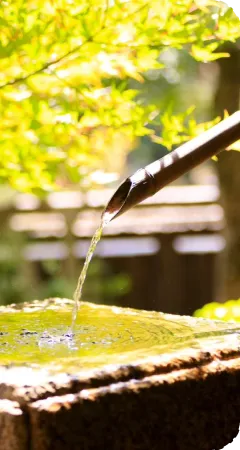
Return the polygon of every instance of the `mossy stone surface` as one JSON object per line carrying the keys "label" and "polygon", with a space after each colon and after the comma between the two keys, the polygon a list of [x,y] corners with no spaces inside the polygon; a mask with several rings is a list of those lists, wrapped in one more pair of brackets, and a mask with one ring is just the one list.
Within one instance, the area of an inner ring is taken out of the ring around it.
{"label": "mossy stone surface", "polygon": [[[72,301],[65,299],[51,299],[27,304],[0,308],[0,407],[0,442],[4,441],[4,450],[81,450],[157,450],[162,448],[168,450],[219,450],[234,438],[238,430],[240,411],[240,326],[236,324],[162,314],[157,312],[140,311],[82,303],[73,336],[68,332],[71,321]],[[7,429],[12,431],[9,439]]]}
{"label": "mossy stone surface", "polygon": [[186,316],[182,317],[156,312],[140,311],[131,309],[96,305],[82,302],[73,335],[69,329],[71,323],[72,301],[65,299],[52,299],[41,302],[36,301],[30,304],[0,308],[0,365],[5,366],[9,365],[37,369],[44,369],[53,374],[65,372],[74,374],[91,369],[100,369],[107,365],[126,365],[146,361],[151,358],[186,350],[205,350],[206,345],[210,348],[221,344],[230,333],[240,344],[240,325],[233,323],[215,322],[208,320],[197,320]]}

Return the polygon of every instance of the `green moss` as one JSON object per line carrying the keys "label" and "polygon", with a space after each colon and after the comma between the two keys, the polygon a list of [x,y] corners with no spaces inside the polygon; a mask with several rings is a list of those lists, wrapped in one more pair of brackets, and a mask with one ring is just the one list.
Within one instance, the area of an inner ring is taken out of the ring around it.
{"label": "green moss", "polygon": [[33,367],[45,367],[54,372],[64,370],[70,373],[95,367],[101,367],[107,364],[126,364],[164,353],[171,352],[184,347],[195,347],[200,348],[206,339],[219,339],[234,328],[233,324],[227,327],[224,323],[174,316],[153,312],[139,311],[82,303],[76,323],[75,334],[73,338],[67,333],[71,322],[72,306],[71,302],[66,303],[58,301],[58,304],[52,303],[48,305],[39,302],[33,307],[25,307],[21,309],[0,308],[0,364],[5,365],[11,364],[22,365],[29,365]]}

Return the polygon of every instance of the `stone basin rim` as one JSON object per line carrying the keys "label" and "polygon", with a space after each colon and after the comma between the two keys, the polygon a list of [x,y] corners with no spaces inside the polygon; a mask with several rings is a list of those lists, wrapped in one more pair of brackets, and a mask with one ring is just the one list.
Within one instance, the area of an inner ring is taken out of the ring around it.
{"label": "stone basin rim", "polygon": [[[73,374],[67,373],[51,374],[47,370],[39,368],[30,368],[25,365],[20,366],[12,365],[6,366],[0,364],[0,399],[16,400],[21,403],[27,401],[33,401],[42,399],[53,396],[79,392],[85,389],[97,388],[109,386],[113,384],[134,380],[144,380],[144,378],[149,377],[198,368],[205,368],[214,363],[220,366],[231,360],[240,363],[240,340],[234,337],[234,333],[239,333],[239,329],[238,324],[230,323],[225,325],[232,333],[224,337],[224,343],[220,348],[217,344],[206,350],[192,349],[182,349],[170,354],[164,353],[157,356],[151,356],[143,361],[137,360],[132,363],[114,364],[107,365],[100,368],[77,371]],[[66,299],[47,299],[43,301],[34,300],[31,304],[27,303],[19,305],[10,305],[6,308],[0,307],[0,311],[16,312],[26,308],[29,313],[37,309],[43,310],[47,308],[55,308],[71,306],[73,301]],[[206,319],[197,319],[186,316],[181,316],[181,319],[189,320],[193,326],[196,323],[224,323],[220,321],[206,321]],[[137,310],[128,309],[117,307],[112,307],[115,311],[127,314],[137,314]],[[94,308],[101,310],[112,308],[104,305],[97,305],[89,304]],[[151,311],[140,311],[147,316],[151,316]],[[179,317],[174,315],[164,314],[169,319]],[[157,313],[161,318],[164,313]]]}

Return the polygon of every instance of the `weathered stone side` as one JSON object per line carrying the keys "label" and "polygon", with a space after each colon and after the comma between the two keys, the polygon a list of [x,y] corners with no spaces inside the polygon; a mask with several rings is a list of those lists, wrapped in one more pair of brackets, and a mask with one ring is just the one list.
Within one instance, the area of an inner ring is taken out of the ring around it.
{"label": "weathered stone side", "polygon": [[26,416],[21,409],[19,403],[7,400],[0,400],[0,450],[28,450],[28,429],[27,425]]}
{"label": "weathered stone side", "polygon": [[237,394],[240,384],[240,359],[226,363],[213,363],[200,368],[177,371],[170,374],[157,375],[140,380],[133,380],[95,389],[86,389],[77,394],[71,394],[40,400],[29,406],[32,440],[31,450],[158,450],[204,450],[221,449],[237,435],[238,431],[240,415],[240,398]]}

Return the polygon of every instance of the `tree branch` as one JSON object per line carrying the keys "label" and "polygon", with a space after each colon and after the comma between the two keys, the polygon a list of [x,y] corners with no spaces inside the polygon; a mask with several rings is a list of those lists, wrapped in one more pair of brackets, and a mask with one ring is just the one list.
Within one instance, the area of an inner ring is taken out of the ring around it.
{"label": "tree branch", "polygon": [[[96,35],[91,36],[85,40],[82,44],[78,45],[68,52],[52,61],[48,61],[48,62],[44,64],[38,69],[25,75],[21,76],[9,81],[4,84],[0,85],[0,89],[4,89],[5,87],[14,85],[18,83],[26,81],[33,76],[45,71],[46,70],[50,67],[56,64],[57,64],[66,58],[75,53],[79,50],[86,44],[90,42],[101,32],[104,27],[105,22],[107,14],[109,7],[109,0],[106,0],[106,6],[105,8],[103,21],[100,28],[95,34]],[[142,5],[138,8],[133,13],[128,16],[128,20],[131,16],[133,16],[138,12],[139,12],[143,9],[149,4],[147,3],[143,5]]]}
{"label": "tree branch", "polygon": [[11,86],[20,82],[23,82],[27,80],[33,76],[45,71],[46,70],[50,67],[60,62],[71,55],[75,53],[79,50],[87,43],[91,42],[93,38],[92,36],[87,39],[81,44],[73,48],[73,49],[61,56],[52,61],[49,61],[43,65],[38,69],[24,76],[18,77],[2,85],[0,85],[0,89],[2,89],[8,86]]}

